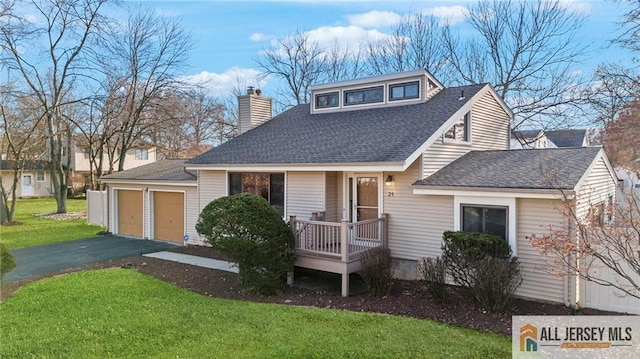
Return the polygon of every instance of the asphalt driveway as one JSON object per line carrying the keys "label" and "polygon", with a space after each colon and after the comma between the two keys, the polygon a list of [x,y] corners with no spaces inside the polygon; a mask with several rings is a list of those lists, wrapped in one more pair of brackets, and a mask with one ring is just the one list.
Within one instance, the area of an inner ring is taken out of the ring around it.
{"label": "asphalt driveway", "polygon": [[175,244],[157,241],[126,238],[114,236],[108,236],[64,242],[32,247],[16,249],[11,251],[17,261],[17,266],[2,278],[2,282],[10,282],[57,272],[68,269],[110,260],[114,260],[148,253],[168,250],[176,247]]}

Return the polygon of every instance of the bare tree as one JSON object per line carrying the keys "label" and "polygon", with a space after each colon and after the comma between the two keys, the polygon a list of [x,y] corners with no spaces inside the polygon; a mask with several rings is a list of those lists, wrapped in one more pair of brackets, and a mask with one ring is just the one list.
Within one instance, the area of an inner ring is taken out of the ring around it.
{"label": "bare tree", "polygon": [[0,218],[8,222],[13,222],[15,213],[18,183],[24,167],[30,160],[34,160],[43,148],[37,145],[41,142],[37,135],[42,116],[38,116],[38,109],[29,107],[29,101],[13,97],[8,84],[1,87],[0,94],[0,116],[2,120],[2,128],[0,142],[0,151],[3,155],[2,162],[7,166],[1,169],[10,171],[0,172],[0,194],[2,198],[2,204],[0,211],[4,212]]}
{"label": "bare tree", "polygon": [[636,63],[640,63],[640,2],[633,0],[623,0],[623,2],[628,2],[631,4],[628,11],[623,17],[623,19],[620,24],[623,31],[621,35],[614,39],[614,42],[631,51],[633,55],[633,58]]}
{"label": "bare tree", "polygon": [[261,56],[255,60],[257,64],[263,71],[265,76],[272,75],[285,81],[287,88],[286,92],[295,104],[309,103],[310,89],[311,85],[320,82],[326,71],[325,51],[317,42],[310,39],[307,35],[299,31],[293,35],[289,36],[282,40],[276,45],[264,50]]}
{"label": "bare tree", "polygon": [[[625,295],[640,299],[640,200],[630,193],[624,196],[624,203],[604,205],[605,204],[592,205],[586,213],[579,212],[573,201],[566,196],[564,200],[563,215],[572,225],[572,231],[565,228],[551,227],[549,234],[541,236],[531,236],[530,243],[553,261],[553,265],[549,266],[551,272],[562,275],[568,271],[586,280],[617,289]],[[613,272],[615,276],[608,275]]]}
{"label": "bare tree", "polygon": [[634,71],[619,64],[602,64],[597,67],[590,85],[585,91],[585,95],[593,112],[592,116],[595,123],[604,126],[616,120],[622,111],[631,104],[634,99],[640,95],[640,78],[634,74]]}
{"label": "bare tree", "polygon": [[160,105],[164,95],[181,86],[177,74],[185,65],[192,43],[190,36],[176,20],[160,16],[147,9],[139,8],[133,11],[124,30],[115,34],[106,45],[109,53],[103,65],[107,70],[113,85],[109,87],[112,91],[109,95],[111,104],[118,107],[117,117],[110,120],[117,122],[117,133],[118,171],[123,171],[126,152],[138,144],[149,129],[156,125],[155,120],[149,113],[150,109]]}
{"label": "bare tree", "polygon": [[635,171],[640,171],[640,100],[637,100],[624,107],[618,118],[613,121],[608,122],[602,130],[600,139],[612,163],[616,167],[623,167]]}
{"label": "bare tree", "polygon": [[3,47],[4,61],[10,68],[18,70],[26,90],[36,99],[44,116],[49,157],[51,164],[51,172],[58,213],[66,213],[66,198],[69,169],[63,165],[62,150],[68,138],[68,128],[64,113],[66,105],[75,100],[69,98],[74,86],[79,84],[78,78],[87,78],[89,71],[87,66],[88,60],[86,49],[98,35],[104,21],[101,11],[107,0],[34,0],[27,2],[21,2],[21,7],[26,7],[38,18],[33,23],[20,18],[14,13],[10,16],[6,16],[0,28]]}
{"label": "bare tree", "polygon": [[581,79],[575,74],[574,67],[582,57],[585,50],[577,37],[577,31],[585,20],[583,16],[564,7],[557,1],[538,0],[534,2],[503,0],[482,0],[470,7],[467,20],[477,35],[463,39],[454,34],[451,26],[446,27],[443,39],[449,53],[449,62],[457,72],[457,78],[463,83],[491,83],[499,94],[513,110],[515,118],[512,128],[528,125],[544,129],[564,125],[567,120],[578,117],[572,111],[580,113],[583,102]]}
{"label": "bare tree", "polygon": [[421,14],[407,14],[402,19],[393,29],[390,37],[380,40],[373,41],[368,44],[367,61],[369,72],[375,75],[381,75],[394,72],[399,72],[424,68],[443,81],[450,79],[451,75],[447,57],[448,53],[446,48],[442,41],[442,31],[438,19],[433,16]]}

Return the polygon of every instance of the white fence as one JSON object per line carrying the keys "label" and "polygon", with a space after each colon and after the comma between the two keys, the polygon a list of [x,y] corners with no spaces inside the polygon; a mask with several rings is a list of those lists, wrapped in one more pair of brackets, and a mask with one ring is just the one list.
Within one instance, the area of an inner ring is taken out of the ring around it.
{"label": "white fence", "polygon": [[[628,313],[640,315],[640,299],[625,294],[621,291],[609,286],[605,286],[585,280],[580,280],[581,292],[581,306],[589,308],[611,311]],[[620,278],[620,275],[605,267],[594,268],[590,271],[592,275],[601,278],[623,285],[631,290],[631,286],[627,284],[625,279]],[[624,267],[626,273],[632,276],[636,283],[640,282],[640,273],[635,274],[633,270],[620,261],[619,264]]]}
{"label": "white fence", "polygon": [[90,191],[88,190],[86,194],[87,198],[87,222],[90,224],[94,224],[104,226],[106,226],[107,222],[108,211],[107,200],[107,191]]}

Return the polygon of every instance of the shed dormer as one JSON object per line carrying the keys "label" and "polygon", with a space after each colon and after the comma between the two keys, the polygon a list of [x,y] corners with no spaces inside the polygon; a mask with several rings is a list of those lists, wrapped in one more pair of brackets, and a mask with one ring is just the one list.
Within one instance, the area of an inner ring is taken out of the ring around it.
{"label": "shed dormer", "polygon": [[315,85],[311,86],[312,102],[310,107],[311,113],[318,113],[344,111],[411,104],[426,101],[445,87],[425,69],[345,81]]}

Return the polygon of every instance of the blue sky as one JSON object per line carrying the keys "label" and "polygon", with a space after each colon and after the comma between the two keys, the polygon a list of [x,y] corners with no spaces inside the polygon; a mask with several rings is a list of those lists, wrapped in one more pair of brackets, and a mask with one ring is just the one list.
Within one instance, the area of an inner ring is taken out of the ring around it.
{"label": "blue sky", "polygon": [[[143,1],[143,4],[166,16],[179,18],[187,30],[191,32],[196,43],[190,57],[189,78],[195,81],[205,81],[216,95],[227,95],[240,77],[242,86],[257,85],[266,90],[276,85],[275,80],[267,78],[258,84],[259,72],[254,60],[261,50],[278,40],[297,31],[307,32],[310,37],[321,42],[338,41],[356,46],[367,38],[386,36],[392,23],[401,15],[410,12],[424,12],[451,21],[464,30],[463,13],[470,1],[332,1],[310,0],[288,1],[227,1],[204,0],[200,1]],[[586,74],[591,72],[600,61],[630,62],[623,50],[608,46],[608,41],[615,37],[618,30],[617,22],[621,20],[625,4],[608,0],[602,1],[563,0],[562,5],[588,16],[579,37],[591,46],[587,62],[575,70]]]}

